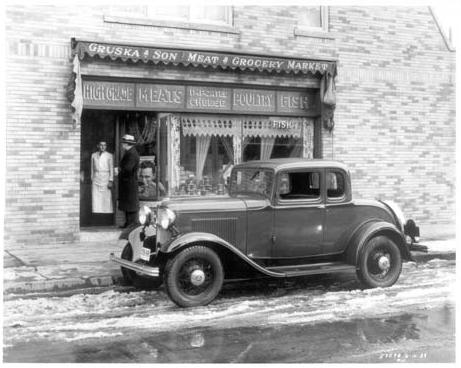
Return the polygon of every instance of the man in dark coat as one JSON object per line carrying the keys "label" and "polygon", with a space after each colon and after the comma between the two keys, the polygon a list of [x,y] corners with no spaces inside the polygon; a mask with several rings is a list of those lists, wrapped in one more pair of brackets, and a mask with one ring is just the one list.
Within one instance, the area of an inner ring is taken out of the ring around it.
{"label": "man in dark coat", "polygon": [[119,183],[119,209],[125,212],[126,221],[122,228],[129,226],[137,221],[137,213],[139,208],[138,187],[138,171],[140,159],[135,147],[136,142],[133,136],[127,134],[122,137],[121,143],[123,150],[125,152],[120,162]]}

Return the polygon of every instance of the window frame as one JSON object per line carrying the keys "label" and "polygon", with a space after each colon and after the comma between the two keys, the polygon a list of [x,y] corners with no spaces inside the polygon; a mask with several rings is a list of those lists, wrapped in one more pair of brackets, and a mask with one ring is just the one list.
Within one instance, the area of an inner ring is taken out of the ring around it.
{"label": "window frame", "polygon": [[[342,170],[338,168],[326,168],[325,171],[325,194],[326,202],[329,203],[341,203],[347,200],[348,186],[347,178],[347,174]],[[329,197],[328,194],[328,186],[327,179],[329,172],[338,173],[343,176],[342,177],[344,185],[344,190],[342,196],[338,197]]]}
{"label": "window frame", "polygon": [[318,38],[323,38],[334,39],[335,37],[330,33],[329,24],[329,6],[320,6],[321,16],[320,14],[321,20],[321,27],[314,27],[302,24],[298,21],[296,26],[294,28],[294,36],[300,36]]}
{"label": "window frame", "polygon": [[[284,169],[279,171],[276,176],[275,191],[274,196],[276,204],[282,206],[288,206],[311,205],[309,204],[319,205],[324,203],[324,172],[323,168],[298,168],[296,169]],[[320,192],[318,198],[308,199],[285,199],[281,198],[279,193],[280,187],[280,180],[281,176],[285,174],[296,173],[303,173],[314,172],[319,174],[319,188]]]}
{"label": "window frame", "polygon": [[[243,168],[233,169],[230,176],[228,193],[230,197],[234,197],[240,195],[260,195],[272,201],[274,194],[275,187],[274,180],[277,176],[273,169],[268,168],[246,167],[247,168]],[[267,198],[264,194],[252,191],[232,192],[231,193],[232,183],[232,175],[238,171],[249,171],[252,170],[258,170],[263,171],[266,173],[270,173],[272,176],[272,183],[269,194],[268,193]]]}
{"label": "window frame", "polygon": [[234,28],[234,6],[222,6],[226,8],[226,15],[227,21],[225,22],[202,20],[192,20],[179,17],[158,16],[150,15],[147,8],[145,14],[141,13],[119,12],[112,10],[103,16],[104,22],[145,26],[182,29],[214,32],[239,34],[240,32]]}

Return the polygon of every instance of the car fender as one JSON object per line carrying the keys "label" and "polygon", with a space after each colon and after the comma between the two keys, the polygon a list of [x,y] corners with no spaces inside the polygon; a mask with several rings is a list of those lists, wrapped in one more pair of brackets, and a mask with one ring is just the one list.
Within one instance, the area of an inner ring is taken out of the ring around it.
{"label": "car fender", "polygon": [[266,275],[274,277],[285,277],[285,275],[276,272],[270,271],[261,266],[248,257],[241,251],[230,243],[214,234],[201,232],[194,232],[180,235],[161,247],[160,251],[164,253],[172,253],[188,247],[190,245],[198,243],[211,243],[224,248],[232,252],[255,269]]}
{"label": "car fender", "polygon": [[405,240],[401,232],[394,224],[376,219],[372,219],[358,226],[350,238],[345,253],[345,261],[350,264],[358,264],[359,257],[363,248],[369,239],[377,235],[383,235],[387,236],[393,240],[399,248],[403,259],[409,260],[411,259],[411,255],[406,245]]}
{"label": "car fender", "polygon": [[144,230],[145,237],[150,237],[156,235],[156,229],[152,226],[146,226],[145,230],[143,226],[138,225],[125,229],[119,237],[118,246],[122,250],[127,243],[130,243],[133,252],[133,256],[132,260],[135,261],[140,259],[141,250],[145,241],[141,239],[141,234]]}

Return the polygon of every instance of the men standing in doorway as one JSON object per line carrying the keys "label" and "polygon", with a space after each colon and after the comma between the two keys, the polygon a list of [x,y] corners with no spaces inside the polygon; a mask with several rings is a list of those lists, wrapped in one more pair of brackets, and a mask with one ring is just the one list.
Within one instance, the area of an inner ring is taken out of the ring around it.
{"label": "men standing in doorway", "polygon": [[138,171],[140,159],[139,155],[135,148],[136,141],[132,135],[127,134],[122,137],[121,143],[124,154],[120,162],[119,183],[119,209],[125,212],[125,224],[120,227],[124,228],[136,222],[137,218],[137,212],[139,207],[138,186]]}
{"label": "men standing in doorway", "polygon": [[92,212],[100,214],[113,214],[113,207],[111,191],[113,184],[114,171],[113,164],[113,155],[106,151],[107,145],[105,141],[100,141],[97,146],[99,151],[93,153],[91,157],[91,171],[92,193]]}

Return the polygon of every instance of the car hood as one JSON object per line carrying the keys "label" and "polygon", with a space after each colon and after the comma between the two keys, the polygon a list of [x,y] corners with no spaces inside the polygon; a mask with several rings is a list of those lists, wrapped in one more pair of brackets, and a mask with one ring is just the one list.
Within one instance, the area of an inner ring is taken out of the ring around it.
{"label": "car hood", "polygon": [[226,196],[222,196],[218,197],[185,197],[170,199],[162,201],[161,205],[167,207],[176,212],[198,212],[243,211],[249,209],[256,209],[265,207],[270,204],[269,200],[262,197],[260,198],[252,196],[238,196],[234,197]]}

